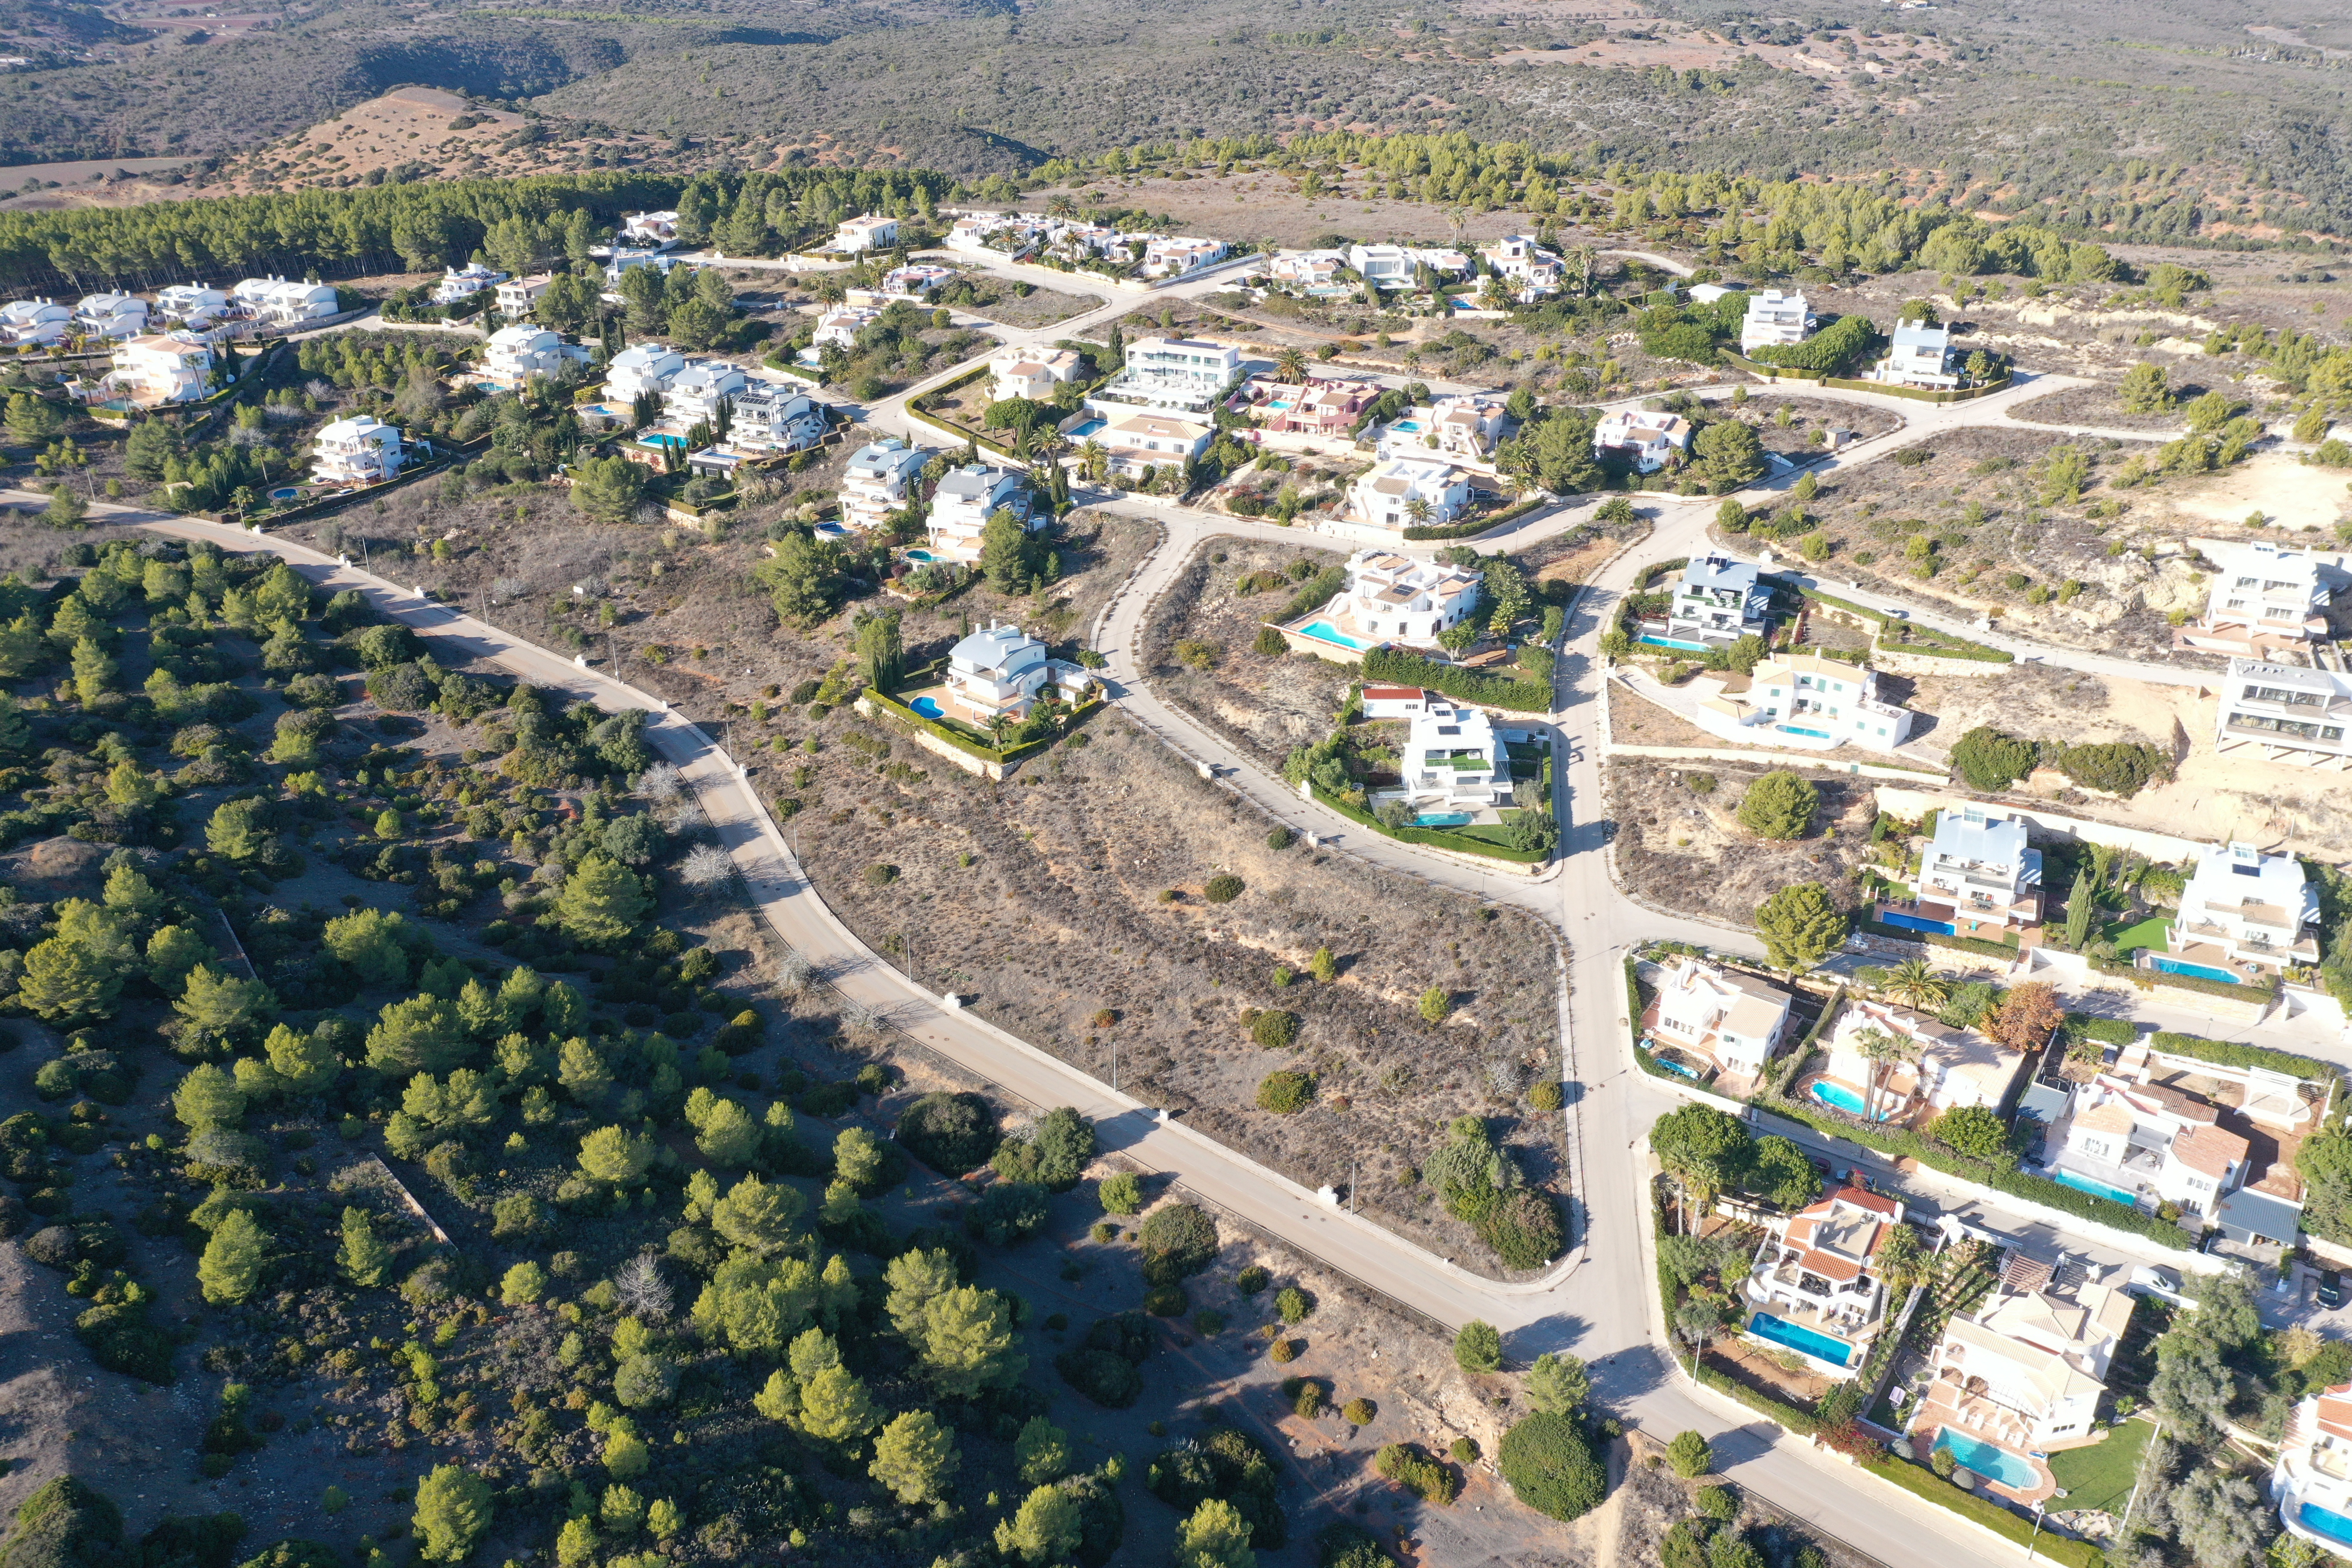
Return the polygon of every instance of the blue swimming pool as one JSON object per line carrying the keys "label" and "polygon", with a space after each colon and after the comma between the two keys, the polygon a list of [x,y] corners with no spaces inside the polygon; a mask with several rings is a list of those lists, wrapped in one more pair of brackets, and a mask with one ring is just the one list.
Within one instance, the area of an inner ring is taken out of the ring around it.
{"label": "blue swimming pool", "polygon": [[688,445],[684,437],[667,433],[646,433],[638,437],[641,444],[671,448],[683,448]]}
{"label": "blue swimming pool", "polygon": [[1950,1453],[1958,1464],[2011,1489],[2024,1491],[2033,1489],[2041,1479],[2033,1466],[2025,1459],[1989,1443],[1946,1426],[1941,1428],[1934,1447]]}
{"label": "blue swimming pool", "polygon": [[2137,1195],[2132,1192],[2068,1172],[2053,1170],[2048,1173],[2060,1184],[2092,1195],[2101,1196],[2131,1207],[2137,1207]]}
{"label": "blue swimming pool", "polygon": [[1654,1050],[1652,1059],[1659,1068],[1684,1078],[1696,1079],[1698,1075],[1688,1066],[1676,1059],[1657,1054]]}
{"label": "blue swimming pool", "polygon": [[300,493],[299,487],[289,486],[274,489],[268,491],[269,499],[281,501],[291,500]]}
{"label": "blue swimming pool", "polygon": [[1301,629],[1303,634],[1353,649],[1362,649],[1373,646],[1341,633],[1327,620],[1318,620]]}
{"label": "blue swimming pool", "polygon": [[1948,935],[1957,934],[1954,923],[1931,921],[1903,913],[1888,911],[1879,915],[1880,922],[1901,929]]}
{"label": "blue swimming pool", "polygon": [[1825,740],[1832,738],[1828,731],[1790,724],[1784,724],[1778,727],[1785,733]]}
{"label": "blue swimming pool", "polygon": [[1706,644],[1666,637],[1663,637],[1643,634],[1635,638],[1639,644],[1686,651],[1706,652]]}
{"label": "blue swimming pool", "polygon": [[[1866,1112],[1863,1098],[1844,1085],[1827,1080],[1817,1080],[1810,1087],[1810,1093],[1819,1102],[1859,1116]],[[1885,1121],[1889,1112],[1882,1110],[1874,1120]]]}
{"label": "blue swimming pool", "polygon": [[916,548],[907,550],[903,552],[906,559],[919,563],[927,564],[935,563],[943,559],[924,549]]}
{"label": "blue swimming pool", "polygon": [[1442,813],[1422,813],[1414,818],[1413,826],[1426,827],[1446,827],[1466,826],[1474,820],[1474,814],[1466,812],[1445,812]]}
{"label": "blue swimming pool", "polygon": [[944,717],[943,712],[936,700],[927,695],[915,698],[909,705],[912,710],[925,717],[936,720]]}
{"label": "blue swimming pool", "polygon": [[1106,427],[1107,421],[1099,418],[1091,418],[1076,426],[1068,434],[1072,440],[1082,441],[1097,434]]}
{"label": "blue swimming pool", "polygon": [[1843,1342],[1770,1314],[1758,1312],[1748,1321],[1748,1332],[1755,1337],[1809,1355],[1837,1367],[1850,1365],[1853,1347]]}
{"label": "blue swimming pool", "polygon": [[2352,1519],[2313,1502],[2304,1501],[2297,1506],[2297,1517],[2305,1527],[2334,1541],[2352,1547]]}
{"label": "blue swimming pool", "polygon": [[1401,418],[1392,422],[1389,428],[1395,433],[1416,434],[1421,432],[1423,427],[1417,420]]}
{"label": "blue swimming pool", "polygon": [[2229,971],[2164,957],[2149,956],[2150,966],[2163,973],[2199,978],[2213,982],[2236,984],[2242,983],[2239,975]]}

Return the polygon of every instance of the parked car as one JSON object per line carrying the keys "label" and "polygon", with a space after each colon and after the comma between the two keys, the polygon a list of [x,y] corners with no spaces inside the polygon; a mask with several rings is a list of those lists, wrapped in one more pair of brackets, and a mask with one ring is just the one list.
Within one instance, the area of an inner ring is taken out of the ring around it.
{"label": "parked car", "polygon": [[2343,1307],[2347,1301],[2342,1274],[2334,1270],[2326,1270],[2319,1273],[2315,1292],[2315,1298],[2321,1306],[2332,1310]]}

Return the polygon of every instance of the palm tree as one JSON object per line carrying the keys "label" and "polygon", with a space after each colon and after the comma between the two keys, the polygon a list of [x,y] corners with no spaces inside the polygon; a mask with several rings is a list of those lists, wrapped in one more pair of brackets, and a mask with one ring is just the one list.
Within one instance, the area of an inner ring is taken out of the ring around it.
{"label": "palm tree", "polygon": [[1407,516],[1416,525],[1425,525],[1432,512],[1431,505],[1425,499],[1416,496],[1408,500],[1404,509]]}
{"label": "palm tree", "polygon": [[1304,351],[1296,346],[1287,346],[1279,351],[1273,359],[1277,377],[1286,384],[1303,384],[1307,375],[1307,360]]}
{"label": "palm tree", "polygon": [[1870,1027],[1857,1032],[1853,1042],[1853,1049],[1871,1064],[1864,1110],[1865,1119],[1876,1121],[1881,1089],[1892,1065],[1905,1057],[1907,1042],[1884,1029]]}
{"label": "palm tree", "polygon": [[1924,959],[1916,957],[1905,961],[1890,971],[1883,990],[1889,999],[1921,1011],[1932,1011],[1942,1006],[1950,997],[1950,983],[1935,973]]}

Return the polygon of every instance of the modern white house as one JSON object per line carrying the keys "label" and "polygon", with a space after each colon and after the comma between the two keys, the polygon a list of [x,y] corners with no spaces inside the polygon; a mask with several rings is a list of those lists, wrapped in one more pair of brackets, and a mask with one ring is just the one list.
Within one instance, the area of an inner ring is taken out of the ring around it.
{"label": "modern white house", "polygon": [[396,477],[404,461],[402,431],[368,415],[334,420],[320,430],[312,446],[311,478],[320,484],[371,486]]}
{"label": "modern white house", "polygon": [[2027,826],[2021,814],[1971,803],[1940,811],[1933,836],[1909,884],[1913,897],[1907,908],[1886,910],[1903,917],[1894,923],[1976,938],[1997,941],[2037,928],[2043,918],[2043,852],[2029,845]]}
{"label": "modern white house", "polygon": [[1136,478],[1147,469],[1164,470],[1173,468],[1181,472],[1205,451],[1215,436],[1213,427],[1169,416],[1139,413],[1108,422],[1092,437],[1104,448],[1112,471]]}
{"label": "modern white house", "polygon": [[1946,327],[1904,322],[1895,327],[1888,352],[1864,377],[1885,384],[1928,389],[1949,389],[1958,385],[1958,376],[1947,369],[1950,357],[1950,332]]}
{"label": "modern white house", "polygon": [[436,285],[431,298],[434,303],[446,305],[458,302],[507,281],[509,275],[481,263],[469,261],[465,268],[446,268],[443,279]]}
{"label": "modern white house", "polygon": [[551,284],[552,274],[544,273],[505,279],[495,286],[495,307],[500,314],[513,321],[520,321],[530,316],[539,300]]}
{"label": "modern white house", "polygon": [[1474,465],[1489,465],[1507,412],[1501,401],[1472,395],[1454,395],[1407,409],[1381,428],[1376,452],[1381,458],[1440,458]]}
{"label": "modern white house", "polygon": [[927,522],[929,547],[935,557],[976,563],[982,556],[982,535],[989,519],[1000,510],[1010,510],[1027,531],[1034,531],[1045,526],[1046,516],[1033,513],[1029,489],[1022,473],[972,463],[955,469],[941,478],[933,493]]}
{"label": "modern white house", "polygon": [[2352,1384],[2331,1386],[2304,1398],[2290,1413],[2272,1472],[2271,1489],[2282,1525],[2289,1534],[2341,1558],[2352,1558]]}
{"label": "modern white house", "polygon": [[919,492],[920,476],[929,460],[929,452],[909,446],[899,437],[888,437],[865,446],[852,456],[840,485],[839,499],[844,521],[850,527],[866,530],[878,526],[887,514],[902,510]]}
{"label": "modern white house", "polygon": [[2103,1073],[2070,1089],[2068,1108],[2044,1138],[2044,1174],[2071,1186],[2135,1205],[2171,1203],[2193,1219],[2210,1218],[2224,1198],[2251,1175],[2249,1140],[2221,1126],[2219,1107],[2173,1087]]}
{"label": "modern white house", "polygon": [[2231,659],[2215,712],[2216,753],[2244,752],[2262,761],[2341,771],[2352,765],[2352,742],[2347,742],[2347,728],[2352,728],[2352,677],[2321,668],[2239,658]]}
{"label": "modern white house", "polygon": [[[680,262],[679,258],[653,249],[636,248],[616,248],[612,250],[602,270],[606,283],[614,290],[626,273],[638,268],[650,266],[666,278]],[[617,303],[625,303],[623,297],[609,289],[601,297]]]}
{"label": "modern white house", "polygon": [[1013,349],[1003,350],[990,360],[991,400],[1000,401],[1016,397],[1044,402],[1053,397],[1057,387],[1077,377],[1081,362],[1078,353],[1069,350]]}
{"label": "modern white house", "polygon": [[1634,472],[1644,474],[1655,473],[1690,447],[1694,431],[1689,420],[1676,414],[1625,409],[1600,420],[1594,427],[1593,447],[1596,457],[1617,455],[1629,461]]}
{"label": "modern white house", "polygon": [[1224,259],[1229,250],[1224,240],[1192,237],[1155,237],[1146,243],[1143,257],[1143,277],[1154,279],[1181,277]]}
{"label": "modern white house", "polygon": [[1447,247],[1422,247],[1395,245],[1357,245],[1350,246],[1347,252],[1348,265],[1375,288],[1390,290],[1412,288],[1419,266],[1426,265],[1443,276],[1458,277],[1469,270],[1470,259],[1465,253]]}
{"label": "modern white house", "polygon": [[136,295],[110,291],[84,297],[74,309],[74,321],[78,329],[89,335],[110,339],[130,337],[148,331],[149,303]]}
{"label": "modern white house", "polygon": [[1907,740],[1915,716],[1909,710],[1877,698],[1877,676],[1865,667],[1848,666],[1815,653],[1779,654],[1759,663],[1748,676],[1733,670],[1704,671],[1694,677],[1688,689],[1696,701],[1688,716],[1709,733],[1742,743],[1820,751],[1832,750],[1849,743],[1877,751],[1894,751]]}
{"label": "modern white house", "polygon": [[1751,1311],[1743,1328],[1746,1334],[1780,1352],[1795,1352],[1818,1371],[1842,1380],[1860,1371],[1887,1315],[1891,1295],[1878,1267],[1879,1255],[1895,1226],[1905,1224],[1905,1205],[1892,1197],[1844,1185],[1797,1213],[1771,1220],[1743,1289]]}
{"label": "modern white house", "polygon": [[1745,636],[1762,636],[1769,625],[1770,590],[1759,583],[1759,565],[1714,552],[1687,561],[1676,585],[1665,621],[1668,638],[1713,645],[1727,645]]}
{"label": "modern white house", "polygon": [[500,329],[488,338],[481,374],[493,383],[509,387],[520,386],[535,374],[557,374],[571,364],[586,361],[588,350],[563,342],[554,331],[519,322]]}
{"label": "modern white house", "polygon": [[1145,337],[1127,346],[1124,366],[1115,378],[1087,395],[1084,405],[1108,420],[1140,413],[1177,417],[1191,423],[1212,424],[1212,412],[1242,374],[1242,351],[1230,345],[1183,339]]}
{"label": "modern white house", "polygon": [[61,342],[72,324],[72,309],[65,304],[44,298],[12,301],[0,308],[0,340],[11,344],[47,344]]}
{"label": "modern white house", "polygon": [[898,243],[899,223],[898,219],[873,214],[866,214],[839,223],[832,241],[832,249],[855,254],[889,248]]}
{"label": "modern white house", "polygon": [[866,326],[879,317],[880,310],[873,307],[844,305],[828,309],[821,314],[812,340],[813,348],[832,344],[848,350],[855,348],[857,335]]}
{"label": "modern white house", "polygon": [[2216,563],[2204,615],[2176,634],[2181,646],[2283,663],[2309,663],[2308,645],[2327,637],[2327,609],[2336,592],[2350,581],[2343,553],[2261,541],[2239,542],[2196,540],[2198,552]]}
{"label": "modern white house", "polygon": [[1478,254],[1506,283],[1507,292],[1525,304],[1559,290],[1565,268],[1558,254],[1540,246],[1533,236],[1511,233],[1497,239],[1492,245],[1480,248]]}
{"label": "modern white house", "polygon": [[664,396],[664,421],[686,428],[700,421],[716,426],[722,405],[743,395],[749,381],[741,368],[726,361],[699,358],[688,360],[673,376]]}
{"label": "modern white house", "polygon": [[1381,459],[1356,479],[1349,489],[1349,512],[1358,522],[1399,531],[1409,526],[1442,526],[1456,520],[1468,503],[1468,477],[1460,468],[1443,461],[1399,457]]}
{"label": "modern white house", "polygon": [[1484,710],[1436,700],[1411,719],[1400,764],[1401,784],[1371,794],[1374,804],[1401,800],[1412,809],[1417,826],[1444,826],[1469,823],[1511,799],[1511,768],[1491,719]]}
{"label": "modern white house", "polygon": [[666,395],[678,374],[686,368],[686,356],[667,345],[655,342],[641,342],[626,347],[610,360],[606,367],[605,395],[608,401],[626,404],[647,393]]}
{"label": "modern white house", "polygon": [[2292,853],[2267,853],[2252,843],[2234,842],[2205,849],[2189,877],[2168,934],[2169,959],[2143,952],[2141,965],[2230,981],[2259,980],[2276,975],[2284,966],[2315,964],[2320,958],[2316,928],[2321,915],[2317,889],[2307,881],[2302,862]]}
{"label": "modern white house", "polygon": [[769,383],[751,383],[733,400],[726,445],[739,452],[768,455],[791,454],[821,446],[829,423],[824,406],[803,392]]}
{"label": "modern white house", "polygon": [[175,331],[171,332],[136,336],[123,342],[112,352],[110,372],[100,383],[101,396],[124,398],[136,406],[150,407],[200,399],[205,395],[215,363],[209,343],[193,332]]}
{"label": "modern white house", "polygon": [[1351,649],[1392,645],[1425,650],[1438,648],[1440,634],[1474,613],[1484,581],[1480,574],[1446,563],[1421,560],[1380,548],[1354,552],[1346,563],[1347,585],[1328,605],[1279,629]]}
{"label": "modern white house", "polygon": [[620,243],[657,249],[676,242],[679,214],[673,210],[641,213],[625,216],[618,236]]}
{"label": "modern white house", "polygon": [[[167,286],[157,292],[154,312],[168,319],[183,321],[215,318],[229,307],[229,296],[226,290],[191,283]],[[0,311],[0,326],[5,326],[5,311]]]}
{"label": "modern white house", "polygon": [[1338,275],[1350,266],[1345,250],[1326,248],[1281,252],[1268,264],[1266,276],[1276,284],[1308,290],[1342,288]]}
{"label": "modern white house", "polygon": [[1803,292],[1769,289],[1750,294],[1741,325],[1740,353],[1751,355],[1758,348],[1795,345],[1803,342],[1815,325]]}
{"label": "modern white house", "polygon": [[[2006,1051],[1974,1031],[1944,1025],[1932,1016],[1890,1003],[1852,998],[1842,1007],[1830,1034],[1824,1068],[1806,1090],[1817,1102],[1879,1121],[1901,1121],[1961,1106],[1999,1107],[2010,1085],[2029,1058]],[[1869,1037],[1874,1030],[1896,1041],[1896,1057],[1881,1063],[1869,1055]]]}
{"label": "modern white house", "polygon": [[1787,1026],[1791,1003],[1790,993],[1761,980],[1685,954],[1661,973],[1654,1017],[1645,1018],[1653,1047],[1666,1046],[1725,1074],[1751,1079],[1761,1074]]}
{"label": "modern white house", "polygon": [[281,277],[243,279],[230,289],[232,300],[249,315],[269,324],[295,324],[320,320],[338,313],[338,294],[332,285],[289,280]]}
{"label": "modern white house", "polygon": [[[1045,646],[1013,625],[993,625],[970,634],[952,646],[944,683],[933,699],[952,717],[982,728],[1000,717],[1011,722],[1025,720],[1047,693],[1071,704],[1082,701],[1097,684],[1095,676],[1076,664],[1050,658]],[[912,704],[921,712],[923,696],[918,695]]]}
{"label": "modern white house", "polygon": [[1447,705],[1450,701],[1438,693],[1416,687],[1367,684],[1360,690],[1361,715],[1368,720],[1411,719],[1425,711],[1432,704]]}
{"label": "modern white house", "polygon": [[1929,1359],[1934,1376],[1913,1415],[1916,1437],[1948,1429],[2029,1459],[2054,1445],[2090,1436],[2112,1359],[2132,1313],[2134,1300],[2124,1287],[2129,1265],[2069,1264],[2064,1270],[2042,1268],[2039,1283],[2013,1267],[2005,1268],[2003,1281],[1973,1312],[1954,1314]]}

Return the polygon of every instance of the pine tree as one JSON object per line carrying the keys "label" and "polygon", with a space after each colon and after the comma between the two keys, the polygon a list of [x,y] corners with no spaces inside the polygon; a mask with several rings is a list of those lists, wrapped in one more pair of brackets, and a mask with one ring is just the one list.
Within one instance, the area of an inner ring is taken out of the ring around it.
{"label": "pine tree", "polygon": [[484,1479],[454,1465],[440,1465],[417,1486],[414,1527],[419,1541],[419,1556],[428,1562],[456,1563],[464,1559],[489,1527],[495,1512],[492,1490]]}
{"label": "pine tree", "polygon": [[338,1261],[348,1277],[358,1286],[372,1288],[383,1284],[393,1256],[387,1244],[375,1235],[371,1214],[355,1206],[346,1206],[341,1218],[341,1246]]}
{"label": "pine tree", "polygon": [[802,1384],[799,1426],[811,1436],[827,1441],[846,1441],[873,1430],[879,1418],[861,1380],[845,1368],[837,1364],[822,1369]]}
{"label": "pine tree", "polygon": [[905,1504],[923,1504],[943,1497],[947,1481],[961,1466],[953,1430],[943,1427],[929,1410],[914,1410],[897,1415],[877,1436],[869,1473]]}
{"label": "pine tree", "polygon": [[231,1211],[214,1230],[198,1264],[198,1277],[205,1301],[216,1304],[240,1302],[249,1298],[257,1284],[268,1237],[249,1213],[240,1209]]}

